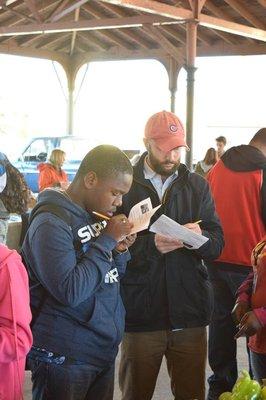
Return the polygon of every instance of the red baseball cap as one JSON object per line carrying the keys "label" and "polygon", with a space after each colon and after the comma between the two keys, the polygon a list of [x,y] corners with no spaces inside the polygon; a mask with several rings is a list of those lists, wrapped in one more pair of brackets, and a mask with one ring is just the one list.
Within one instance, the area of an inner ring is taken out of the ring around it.
{"label": "red baseball cap", "polygon": [[188,150],[189,148],[186,143],[185,138],[185,133],[183,125],[179,118],[174,114],[170,112],[166,111],[161,111],[151,116],[147,122],[145,128],[145,138],[149,139],[153,139],[158,147],[163,151],[168,152],[178,147],[186,147]]}

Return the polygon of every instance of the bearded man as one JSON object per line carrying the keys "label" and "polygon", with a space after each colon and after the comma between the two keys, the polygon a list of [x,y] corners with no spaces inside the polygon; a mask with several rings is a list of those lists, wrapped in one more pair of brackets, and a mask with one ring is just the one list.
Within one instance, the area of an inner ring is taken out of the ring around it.
{"label": "bearded man", "polygon": [[[181,241],[142,230],[131,248],[131,259],[122,282],[122,296],[126,310],[126,332],[122,344],[119,380],[122,393],[122,400],[148,400],[152,398],[162,360],[165,355],[171,383],[171,388],[175,399],[185,400],[192,399],[205,400],[205,371],[207,347],[206,328],[210,320],[212,298],[209,279],[203,260],[215,260],[223,249],[223,233],[215,209],[207,181],[199,175],[190,172],[180,161],[182,148],[187,148],[183,125],[177,116],[170,112],[162,111],[152,116],[146,124],[144,142],[147,150],[134,167],[133,183],[129,192],[124,196],[122,212],[127,215],[132,206],[150,196],[153,207],[162,204],[155,217],[164,214],[193,231],[208,237],[208,241],[197,250],[188,250]],[[201,225],[194,222],[202,219]]]}

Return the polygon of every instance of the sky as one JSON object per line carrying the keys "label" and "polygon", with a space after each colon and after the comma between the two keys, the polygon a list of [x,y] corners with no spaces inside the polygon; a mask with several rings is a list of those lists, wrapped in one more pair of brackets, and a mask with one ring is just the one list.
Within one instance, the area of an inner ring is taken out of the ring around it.
{"label": "sky", "polygon": [[[77,77],[75,97],[74,135],[92,138],[92,144],[103,143],[111,143],[122,148],[143,148],[142,140],[145,123],[150,115],[163,109],[170,110],[170,94],[168,88],[168,76],[163,65],[153,60],[92,63],[82,67]],[[207,149],[215,144],[215,136],[224,135],[228,140],[228,147],[248,142],[257,130],[266,125],[265,95],[266,91],[266,56],[243,56],[239,57],[226,57],[196,58],[197,71],[195,77],[194,160],[202,159]],[[13,159],[18,155],[32,136],[54,136],[66,134],[66,108],[67,84],[65,75],[61,66],[50,61],[16,56],[0,55],[0,139],[1,147]],[[186,73],[182,69],[178,78],[178,90],[176,96],[176,113],[185,124],[186,94]]]}

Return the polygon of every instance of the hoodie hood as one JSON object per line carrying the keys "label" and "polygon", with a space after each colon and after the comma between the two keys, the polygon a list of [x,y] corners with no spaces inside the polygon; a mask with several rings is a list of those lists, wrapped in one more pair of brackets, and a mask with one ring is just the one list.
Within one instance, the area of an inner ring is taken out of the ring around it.
{"label": "hoodie hood", "polygon": [[233,147],[225,152],[221,159],[225,166],[230,169],[237,172],[245,172],[252,171],[260,169],[266,169],[266,158],[260,150],[253,146],[249,145],[241,145],[239,146]]}
{"label": "hoodie hood", "polygon": [[[88,212],[84,209],[69,199],[64,193],[64,191],[56,189],[46,189],[38,195],[38,205],[50,203],[60,206],[65,209],[69,211],[75,216],[79,218],[81,217],[86,218],[88,217]],[[92,218],[94,219],[93,215]]]}

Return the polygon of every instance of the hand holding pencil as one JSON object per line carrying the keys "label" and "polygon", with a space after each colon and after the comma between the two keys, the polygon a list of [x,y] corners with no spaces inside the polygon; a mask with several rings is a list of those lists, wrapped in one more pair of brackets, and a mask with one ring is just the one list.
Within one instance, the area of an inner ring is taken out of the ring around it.
{"label": "hand holding pencil", "polygon": [[115,240],[119,242],[123,241],[129,235],[133,225],[134,224],[130,223],[126,216],[123,214],[116,215],[112,217],[108,217],[103,214],[93,211],[93,214],[97,215],[99,217],[108,221],[106,228],[105,227],[104,232],[110,236]]}

